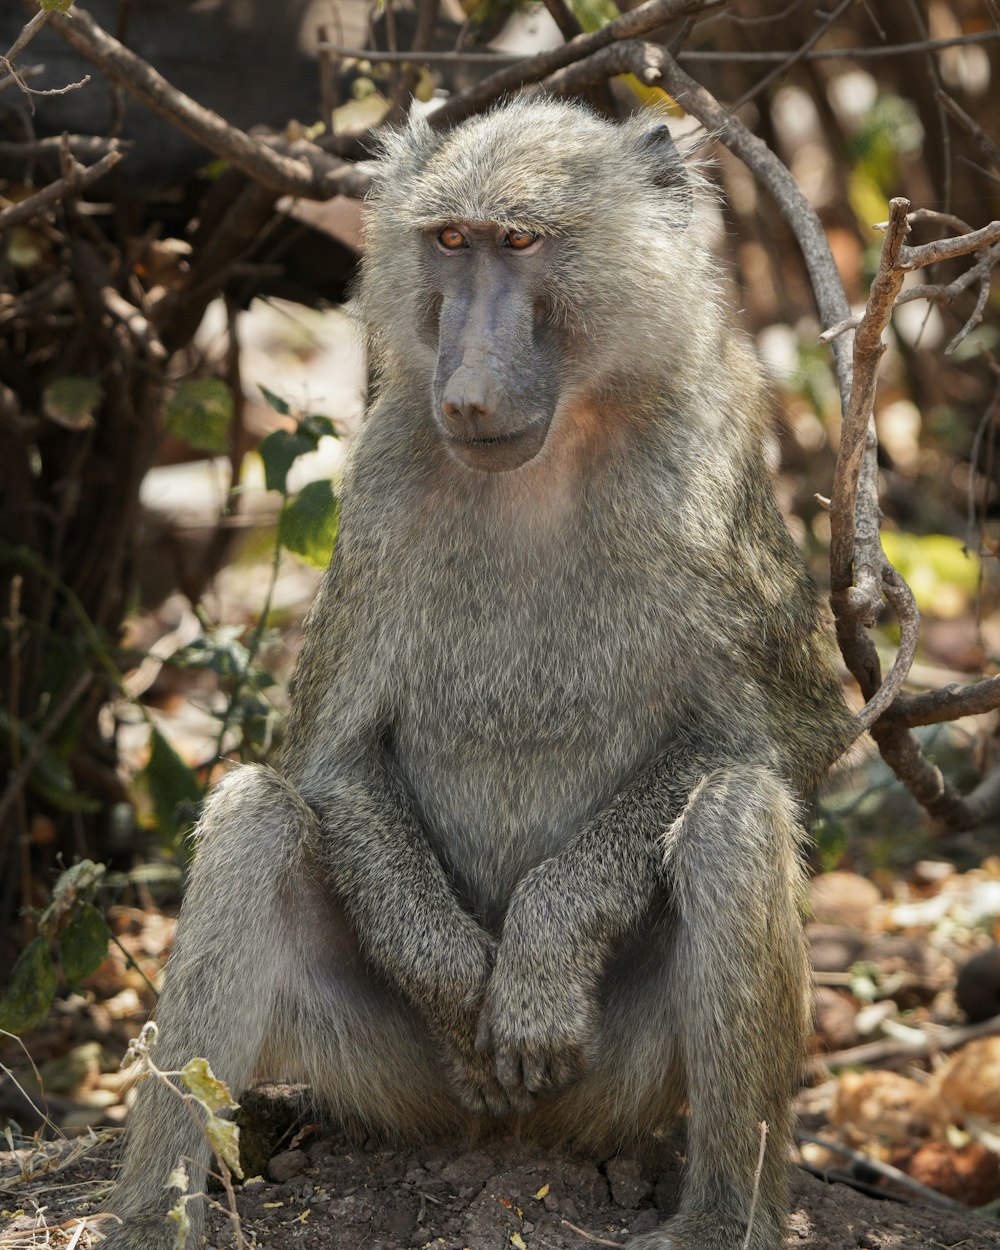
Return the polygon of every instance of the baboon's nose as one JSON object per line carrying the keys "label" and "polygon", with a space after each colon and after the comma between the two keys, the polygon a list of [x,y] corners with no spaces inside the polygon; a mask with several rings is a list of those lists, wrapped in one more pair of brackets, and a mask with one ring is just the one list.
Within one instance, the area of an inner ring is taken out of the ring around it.
{"label": "baboon's nose", "polygon": [[452,437],[466,441],[493,437],[491,411],[482,381],[474,375],[464,374],[460,369],[449,381],[442,398],[441,410],[448,430]]}

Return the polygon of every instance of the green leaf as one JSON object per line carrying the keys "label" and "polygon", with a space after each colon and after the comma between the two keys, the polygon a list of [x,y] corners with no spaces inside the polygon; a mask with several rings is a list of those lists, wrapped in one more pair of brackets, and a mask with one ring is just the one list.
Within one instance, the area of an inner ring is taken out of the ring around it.
{"label": "green leaf", "polygon": [[96,378],[73,376],[56,378],[44,388],[42,398],[43,411],[47,418],[64,428],[77,431],[92,428],[95,424],[94,414],[104,398],[104,388]]}
{"label": "green leaf", "polygon": [[208,669],[223,677],[231,677],[244,674],[250,653],[241,638],[244,631],[242,626],[219,626],[214,630],[197,639],[171,657],[171,663],[179,667],[191,667]]}
{"label": "green leaf", "polygon": [[279,521],[278,538],[281,545],[316,567],[323,568],[329,563],[336,539],[339,517],[339,505],[330,481],[322,480],[310,483],[292,500],[285,505]]}
{"label": "green leaf", "polygon": [[166,406],[166,422],[169,432],[198,450],[221,453],[229,451],[229,432],[234,410],[233,396],[227,384],[218,377],[189,378],[180,383]]}
{"label": "green leaf", "polygon": [[80,908],[63,930],[59,938],[60,960],[67,980],[72,984],[77,984],[97,970],[107,954],[110,931],[100,911],[90,902]]}
{"label": "green leaf", "polygon": [[290,406],[286,401],[258,382],[258,387],[266,402],[273,410],[281,415],[286,416],[290,414],[291,410]]}
{"label": "green leaf", "polygon": [[42,11],[52,11],[64,13],[68,13],[73,6],[74,0],[40,0],[40,7]]}
{"label": "green leaf", "polygon": [[91,901],[106,876],[106,866],[84,858],[60,874],[52,888],[50,900],[38,921],[40,933],[51,938],[56,936],[74,910]]}
{"label": "green leaf", "polygon": [[192,824],[189,811],[202,800],[202,790],[195,772],[181,758],[155,726],[152,730],[150,758],[142,775],[148,788],[159,829],[169,839],[174,840]]}
{"label": "green leaf", "polygon": [[294,433],[283,429],[275,430],[264,438],[259,447],[265,471],[265,485],[268,490],[286,491],[287,475],[298,456],[314,451],[318,440],[300,429]]}
{"label": "green leaf", "polygon": [[181,1079],[188,1089],[211,1115],[221,1110],[238,1108],[226,1083],[215,1076],[206,1059],[199,1057],[194,1057],[180,1071]]}
{"label": "green leaf", "polygon": [[320,414],[309,414],[302,419],[299,428],[300,432],[304,433],[314,440],[314,445],[318,445],[319,440],[324,437],[340,438],[340,432],[331,418]]}
{"label": "green leaf", "polygon": [[44,1021],[50,1009],[58,983],[58,979],[50,945],[46,939],[39,937],[30,943],[15,963],[7,990],[0,1002],[0,1029],[16,1034],[22,1034],[36,1027]]}
{"label": "green leaf", "polygon": [[234,1175],[242,1179],[244,1174],[241,1166],[239,1150],[239,1128],[235,1122],[210,1114],[207,1119],[205,1129],[213,1149],[218,1157]]}

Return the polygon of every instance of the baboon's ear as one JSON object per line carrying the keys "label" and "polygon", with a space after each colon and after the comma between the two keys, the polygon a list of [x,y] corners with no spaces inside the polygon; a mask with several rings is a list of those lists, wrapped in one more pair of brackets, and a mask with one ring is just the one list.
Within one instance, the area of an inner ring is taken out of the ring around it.
{"label": "baboon's ear", "polygon": [[661,123],[645,135],[645,147],[652,157],[654,185],[671,192],[678,205],[678,225],[686,225],[691,216],[693,197],[692,183],[683,160],[674,143],[668,127]]}

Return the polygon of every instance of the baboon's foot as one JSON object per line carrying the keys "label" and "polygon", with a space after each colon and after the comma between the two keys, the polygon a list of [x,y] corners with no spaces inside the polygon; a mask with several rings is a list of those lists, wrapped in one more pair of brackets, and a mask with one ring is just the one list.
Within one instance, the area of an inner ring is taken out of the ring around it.
{"label": "baboon's foot", "polygon": [[755,1218],[750,1239],[746,1243],[746,1223],[710,1213],[689,1213],[676,1216],[655,1231],[629,1240],[626,1244],[626,1250],[741,1250],[745,1243],[748,1250],[780,1250],[783,1238],[781,1232],[770,1219]]}
{"label": "baboon's foot", "polygon": [[[124,1216],[120,1225],[109,1221],[102,1226],[106,1239],[100,1243],[101,1250],[171,1250],[175,1243],[177,1226],[166,1218],[165,1213],[156,1217],[140,1218]],[[193,1238],[190,1244],[198,1244]]]}

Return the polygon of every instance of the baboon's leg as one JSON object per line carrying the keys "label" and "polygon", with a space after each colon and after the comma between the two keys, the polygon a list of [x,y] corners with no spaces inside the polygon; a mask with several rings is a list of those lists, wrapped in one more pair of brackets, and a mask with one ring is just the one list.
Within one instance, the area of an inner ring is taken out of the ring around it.
{"label": "baboon's leg", "polygon": [[762,1124],[767,1124],[767,1143],[749,1247],[753,1250],[778,1250],[782,1242],[786,1213],[790,1105],[804,1052],[808,1019],[808,973],[799,910],[803,883],[798,847],[801,834],[795,804],[780,781],[766,767],[742,766],[711,773],[701,781],[663,841],[677,919],[671,999],[690,1112],[687,1173],[679,1213],[659,1231],[629,1243],[633,1250],[741,1250],[749,1223]]}
{"label": "baboon's leg", "polygon": [[[236,1095],[252,1080],[264,1076],[312,1080],[318,1096],[342,1113],[387,1127],[406,1127],[407,1117],[417,1117],[442,1088],[442,1077],[409,1009],[371,978],[338,911],[309,873],[300,852],[313,812],[281,778],[264,768],[241,768],[227,776],[211,797],[200,827],[200,841],[157,1014],[160,1040],[152,1055],[160,1069],[177,1069],[194,1056],[203,1056]],[[171,1245],[175,1229],[164,1217],[174,1196],[165,1190],[166,1179],[181,1155],[188,1158],[192,1192],[202,1189],[211,1151],[183,1102],[149,1077],[141,1085],[128,1124],[125,1161],[112,1207],[124,1222],[107,1243],[116,1250],[160,1250]],[[202,1223],[201,1201],[189,1204],[194,1245]],[[399,1088],[406,1081],[418,1092],[412,1098]]]}

